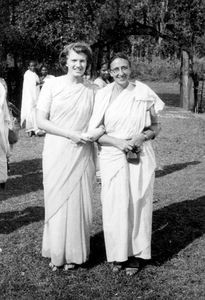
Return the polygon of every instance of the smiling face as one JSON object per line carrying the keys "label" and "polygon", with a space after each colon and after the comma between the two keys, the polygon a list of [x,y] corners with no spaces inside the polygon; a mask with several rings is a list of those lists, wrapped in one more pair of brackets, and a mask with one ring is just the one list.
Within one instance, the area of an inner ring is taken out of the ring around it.
{"label": "smiling face", "polygon": [[113,78],[116,83],[123,87],[125,87],[128,83],[129,78],[131,73],[130,65],[128,60],[121,58],[117,58],[113,60],[110,66],[111,72],[110,70],[110,74]]}
{"label": "smiling face", "polygon": [[78,53],[73,50],[70,50],[67,58],[67,62],[68,72],[71,76],[76,77],[82,77],[84,74],[86,70],[87,62],[87,58],[86,54],[82,53]]}
{"label": "smiling face", "polygon": [[46,67],[42,67],[41,72],[41,74],[43,77],[47,77],[46,76],[48,73],[48,69]]}

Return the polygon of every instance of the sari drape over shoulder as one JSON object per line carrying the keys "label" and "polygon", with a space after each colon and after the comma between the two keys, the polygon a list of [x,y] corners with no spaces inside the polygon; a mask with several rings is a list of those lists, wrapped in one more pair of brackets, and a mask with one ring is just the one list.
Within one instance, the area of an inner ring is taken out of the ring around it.
{"label": "sari drape over shoulder", "polygon": [[2,183],[6,182],[7,178],[7,158],[9,154],[10,150],[10,148],[8,138],[8,128],[10,120],[10,117],[8,108],[6,100],[6,89],[4,85],[0,79],[0,183]]}
{"label": "sari drape over shoulder", "polygon": [[[113,146],[101,146],[100,159],[100,165],[102,189],[103,224],[105,239],[107,257],[108,261],[126,261],[129,256],[137,256],[145,259],[149,259],[151,254],[151,246],[152,202],[154,175],[154,171],[156,166],[154,153],[152,147],[151,142],[147,141],[143,145],[139,164],[131,164],[127,162],[125,153]],[[149,108],[154,105],[156,112],[163,109],[164,104],[154,92],[147,86],[137,81],[134,88],[131,82],[127,88],[122,91],[119,96],[110,103],[111,94],[115,83],[111,84],[97,92],[93,115],[90,121],[90,129],[98,126],[103,120],[107,134],[110,136],[123,139],[129,139],[135,134],[141,133],[144,128],[151,125]]]}
{"label": "sari drape over shoulder", "polygon": [[[80,264],[87,260],[89,253],[89,243],[90,229],[92,217],[92,188],[93,184],[94,168],[92,148],[92,144],[81,145],[77,145],[70,140],[66,138],[49,134],[46,134],[43,155],[43,176],[45,207],[45,224],[43,240],[43,256],[50,257],[53,263],[58,266],[62,265],[66,262],[70,262]],[[92,112],[94,95],[93,90],[81,84],[69,86],[67,82],[67,75],[48,80],[42,88],[38,102],[37,109],[49,113],[49,119],[55,124],[64,129],[86,132]]]}
{"label": "sari drape over shoulder", "polygon": [[39,94],[40,90],[39,83],[39,79],[38,75],[34,72],[27,70],[24,75],[23,88],[22,95],[21,116],[21,124],[22,126],[25,121],[27,131],[35,131],[37,130],[36,119],[36,107]]}

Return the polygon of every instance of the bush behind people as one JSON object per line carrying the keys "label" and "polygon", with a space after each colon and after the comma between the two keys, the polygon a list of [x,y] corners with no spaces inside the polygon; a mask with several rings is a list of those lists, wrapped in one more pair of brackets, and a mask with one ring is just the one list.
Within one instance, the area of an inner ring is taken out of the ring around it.
{"label": "bush behind people", "polygon": [[178,59],[172,60],[168,59],[163,59],[163,60],[156,56],[154,56],[150,62],[146,59],[142,60],[143,59],[137,60],[135,57],[132,61],[132,78],[138,78],[139,80],[158,81],[171,81],[178,80],[180,75],[180,62]]}

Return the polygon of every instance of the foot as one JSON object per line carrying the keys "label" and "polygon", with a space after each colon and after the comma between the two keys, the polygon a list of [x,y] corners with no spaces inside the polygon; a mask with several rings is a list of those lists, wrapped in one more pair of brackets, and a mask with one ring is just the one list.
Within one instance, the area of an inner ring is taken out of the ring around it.
{"label": "foot", "polygon": [[134,257],[130,257],[126,265],[125,271],[126,269],[126,275],[131,276],[135,275],[139,270],[140,268],[140,262],[138,258]]}
{"label": "foot", "polygon": [[124,270],[126,271],[126,275],[128,276],[132,276],[136,274],[139,270],[139,268],[129,267],[128,267]]}
{"label": "foot", "polygon": [[119,273],[122,269],[123,267],[122,262],[116,262],[116,261],[112,263],[112,267],[110,268],[112,268],[112,272],[115,273]]}
{"label": "foot", "polygon": [[73,270],[76,268],[76,264],[72,263],[67,263],[69,264],[65,264],[64,267],[64,271],[68,271]]}
{"label": "foot", "polygon": [[49,264],[49,269],[50,267],[53,272],[54,272],[58,270],[58,267],[56,266],[51,262]]}

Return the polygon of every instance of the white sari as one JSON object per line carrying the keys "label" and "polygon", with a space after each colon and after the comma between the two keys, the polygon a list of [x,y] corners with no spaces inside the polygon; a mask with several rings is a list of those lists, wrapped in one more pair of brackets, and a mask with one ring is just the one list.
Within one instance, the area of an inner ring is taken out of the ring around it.
{"label": "white sari", "polygon": [[10,117],[6,100],[6,89],[3,84],[0,80],[0,183],[2,183],[6,182],[7,178],[7,158],[9,154],[10,150],[8,138],[8,130],[10,119]]}
{"label": "white sari", "polygon": [[[94,174],[94,168],[92,148],[92,144],[81,145],[77,145],[70,140],[66,138],[50,134],[46,134],[43,155],[43,176],[45,207],[45,225],[44,229],[42,254],[46,257],[50,257],[53,264],[57,266],[61,266],[65,263],[72,263],[81,264],[88,259],[90,248],[90,230],[92,218],[92,190]],[[80,83],[70,87],[67,81],[67,76],[61,76],[50,80],[45,83],[41,91],[37,108],[48,113],[52,122],[62,128],[66,128],[86,133],[90,117],[92,113],[94,96],[93,90]]]}
{"label": "white sari", "polygon": [[[149,260],[151,253],[152,204],[153,194],[154,173],[156,165],[155,160],[155,156],[152,148],[151,141],[146,141],[143,145],[139,164],[132,164],[127,162],[125,153],[113,146],[102,146],[100,156],[100,165],[102,188],[103,225],[105,240],[107,259],[109,262],[116,261],[122,262],[127,260],[129,256],[134,256]],[[109,104],[114,83],[98,91],[96,98],[96,102],[92,118],[90,122],[90,128],[96,128],[103,120],[107,134],[110,136],[123,139],[129,139],[135,134],[141,133],[145,127],[151,126],[149,109],[153,104],[157,113],[164,105],[157,95],[147,86],[137,81],[134,90],[131,83],[115,100]]]}
{"label": "white sari", "polygon": [[39,128],[37,128],[36,119],[36,107],[39,94],[40,90],[39,83],[39,79],[38,75],[34,72],[27,70],[24,75],[23,88],[22,95],[21,116],[21,127],[25,121],[26,127],[26,131],[35,131]]}

